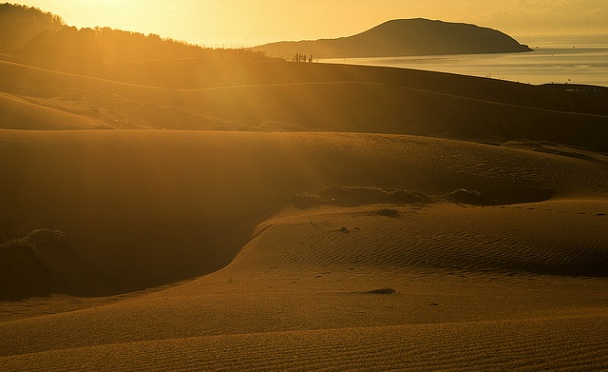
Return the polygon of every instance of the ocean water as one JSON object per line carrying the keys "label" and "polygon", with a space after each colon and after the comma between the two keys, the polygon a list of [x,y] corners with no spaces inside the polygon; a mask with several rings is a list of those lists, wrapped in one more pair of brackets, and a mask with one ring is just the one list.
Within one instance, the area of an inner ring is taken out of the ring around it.
{"label": "ocean water", "polygon": [[512,53],[400,57],[358,58],[334,59],[320,59],[319,62],[408,68],[446,72],[505,80],[537,85],[552,83],[561,84],[565,83],[595,85],[608,87],[608,35],[588,35],[584,36],[524,36],[515,38],[521,43],[529,46],[534,51],[523,53]]}

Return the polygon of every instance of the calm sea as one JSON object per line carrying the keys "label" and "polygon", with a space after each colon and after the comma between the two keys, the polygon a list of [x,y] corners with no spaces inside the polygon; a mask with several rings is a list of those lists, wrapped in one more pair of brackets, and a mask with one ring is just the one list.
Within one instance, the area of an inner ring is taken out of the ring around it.
{"label": "calm sea", "polygon": [[534,50],[526,53],[514,53],[404,57],[325,59],[319,60],[319,62],[408,68],[447,72],[506,80],[537,85],[548,83],[566,83],[595,85],[608,87],[608,35],[589,35],[585,36],[555,36],[519,37],[515,38],[521,43],[527,45]]}

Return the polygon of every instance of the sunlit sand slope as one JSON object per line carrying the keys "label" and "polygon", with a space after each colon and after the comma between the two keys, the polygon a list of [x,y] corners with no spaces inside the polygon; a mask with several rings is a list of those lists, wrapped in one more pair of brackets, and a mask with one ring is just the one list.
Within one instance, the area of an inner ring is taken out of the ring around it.
{"label": "sunlit sand slope", "polygon": [[510,275],[532,274],[541,275],[608,277],[608,251],[605,246],[608,233],[604,231],[607,220],[602,214],[607,212],[608,202],[581,202],[565,201],[534,203],[504,207],[469,207],[446,205],[418,207],[377,205],[370,207],[316,210],[305,214],[275,219],[265,222],[259,235],[245,247],[230,268],[253,269],[267,273],[287,267],[291,270],[332,271],[338,268],[347,271],[359,268],[390,270],[439,270],[447,272],[499,272]]}
{"label": "sunlit sand slope", "polygon": [[606,349],[602,346],[608,324],[605,316],[592,317],[450,324],[354,328],[266,333],[204,337],[197,337],[85,347],[70,350],[71,357],[67,358],[65,350],[2,358],[4,370],[19,370],[26,366],[32,366],[31,370],[161,370],[165,371],[198,369],[213,370],[266,370],[270,369],[293,370],[316,370],[321,369],[344,370],[463,370],[493,370],[497,369],[520,370],[589,370],[600,369],[607,364]]}
{"label": "sunlit sand slope", "polygon": [[[332,272],[320,271],[294,272],[285,269],[281,275],[262,274],[227,277],[220,273],[165,290],[88,309],[0,323],[3,339],[0,345],[1,370],[62,370],[83,369],[97,370],[170,369],[306,369],[327,368],[352,369],[362,365],[368,368],[460,369],[483,370],[499,368],[524,370],[554,368],[601,370],[606,362],[606,345],[604,341],[608,331],[605,314],[608,305],[605,280],[536,276],[511,277],[494,273],[453,276],[406,271],[398,272],[370,270],[364,266],[348,272],[335,267]],[[390,286],[395,292],[379,291],[381,285]]]}
{"label": "sunlit sand slope", "polygon": [[3,129],[26,129],[30,130],[37,129],[65,129],[99,129],[110,128],[103,123],[88,117],[64,111],[65,110],[51,108],[33,103],[21,98],[7,94],[0,93],[0,121]]}

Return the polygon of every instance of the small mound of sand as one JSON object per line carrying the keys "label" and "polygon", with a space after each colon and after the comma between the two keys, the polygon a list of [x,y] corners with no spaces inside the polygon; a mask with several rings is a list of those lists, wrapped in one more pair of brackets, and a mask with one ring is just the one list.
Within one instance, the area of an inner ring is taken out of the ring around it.
{"label": "small mound of sand", "polygon": [[[484,206],[546,201],[554,195],[554,191],[543,187],[515,185],[509,188],[492,190],[488,192],[482,192],[475,189],[461,188],[443,195],[428,195],[423,192],[399,189],[356,186],[332,186],[315,193],[300,193],[290,196],[291,203],[298,208],[305,209],[322,205],[329,205],[345,207],[352,207],[373,204],[384,204],[428,206],[435,201],[447,201],[464,204]],[[399,217],[399,213],[383,209],[376,214],[389,217]]]}
{"label": "small mound of sand", "polygon": [[566,146],[562,146],[557,144],[545,141],[541,141],[539,142],[526,139],[515,139],[501,144],[501,146],[506,147],[528,150],[546,153],[563,156],[584,160],[596,162],[600,162],[595,156],[597,155],[584,150]]}
{"label": "small mound of sand", "polygon": [[437,197],[437,199],[463,204],[482,206],[502,205],[526,203],[547,201],[553,197],[554,191],[545,187],[530,185],[514,185],[500,189],[487,189],[483,192],[476,189],[471,189],[461,188],[446,194]]}
{"label": "small mound of sand", "polygon": [[484,195],[476,190],[458,189],[444,196],[447,199],[456,202],[465,204],[478,205],[494,205],[499,203],[494,199]]}
{"label": "small mound of sand", "polygon": [[86,293],[94,271],[91,266],[75,254],[71,248],[68,235],[58,230],[36,229],[25,238],[12,240],[0,245],[0,300],[12,300],[35,296],[43,296],[57,293],[80,294]]}
{"label": "small mound of sand", "polygon": [[377,210],[375,213],[376,215],[385,217],[394,218],[398,218],[402,215],[400,211],[395,209],[384,208],[384,209]]}
{"label": "small mound of sand", "polygon": [[317,193],[302,193],[291,196],[291,203],[299,208],[305,209],[316,205],[327,204],[342,206],[355,206],[369,204],[426,204],[431,203],[431,198],[420,192],[396,189],[386,189],[373,187],[351,186],[330,186]]}
{"label": "small mound of sand", "polygon": [[399,293],[395,290],[387,287],[388,288],[380,288],[378,289],[361,292],[358,293],[362,294],[372,294],[385,295],[389,295]]}

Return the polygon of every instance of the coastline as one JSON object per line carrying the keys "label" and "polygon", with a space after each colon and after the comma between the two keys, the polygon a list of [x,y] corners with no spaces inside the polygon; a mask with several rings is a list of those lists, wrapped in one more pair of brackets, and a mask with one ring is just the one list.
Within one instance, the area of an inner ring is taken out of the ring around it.
{"label": "coastline", "polygon": [[608,35],[569,35],[561,36],[548,35],[523,37],[517,39],[532,48],[531,52],[482,54],[467,55],[463,54],[455,55],[421,56],[366,58],[351,58],[321,59],[317,62],[374,66],[408,68],[490,78],[536,85],[551,84],[576,84],[608,87],[608,64],[604,61],[608,60]]}

